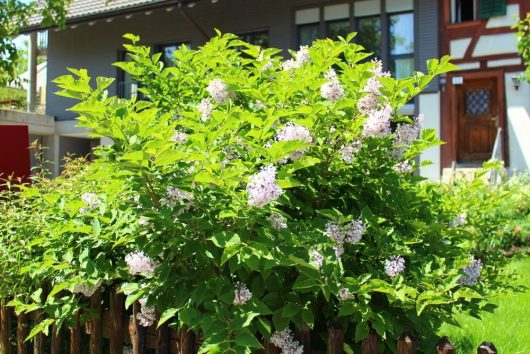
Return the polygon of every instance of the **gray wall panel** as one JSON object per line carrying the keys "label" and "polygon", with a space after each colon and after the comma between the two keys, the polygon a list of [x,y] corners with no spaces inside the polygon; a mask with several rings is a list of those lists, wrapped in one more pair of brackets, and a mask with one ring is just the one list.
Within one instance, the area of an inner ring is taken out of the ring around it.
{"label": "gray wall panel", "polygon": [[[415,51],[416,69],[423,72],[427,72],[426,64],[426,60],[439,57],[439,0],[415,0],[414,4],[415,8],[415,27],[416,31],[415,46]],[[436,80],[428,86],[426,92],[436,92],[439,90],[438,79],[434,79]]]}

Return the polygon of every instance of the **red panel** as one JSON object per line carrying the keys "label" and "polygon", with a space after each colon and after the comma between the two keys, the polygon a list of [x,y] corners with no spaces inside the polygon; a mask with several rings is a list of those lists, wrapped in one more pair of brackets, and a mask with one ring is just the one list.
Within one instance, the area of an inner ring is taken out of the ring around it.
{"label": "red panel", "polygon": [[8,176],[12,175],[16,178],[22,178],[24,182],[27,182],[30,175],[30,163],[29,138],[28,127],[24,125],[0,125],[0,179],[7,179]]}

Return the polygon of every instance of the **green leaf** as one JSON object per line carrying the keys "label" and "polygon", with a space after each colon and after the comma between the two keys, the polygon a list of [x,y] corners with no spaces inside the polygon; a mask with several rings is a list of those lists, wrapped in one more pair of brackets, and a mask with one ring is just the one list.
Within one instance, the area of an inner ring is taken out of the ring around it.
{"label": "green leaf", "polygon": [[300,307],[297,305],[293,303],[287,303],[282,309],[282,317],[287,318],[291,318],[295,316],[300,310]]}
{"label": "green leaf", "polygon": [[174,317],[178,310],[177,308],[172,308],[165,310],[163,314],[161,315],[158,323],[157,328],[159,327],[166,322],[171,318]]}
{"label": "green leaf", "polygon": [[253,335],[248,331],[243,331],[236,336],[234,340],[235,343],[240,346],[250,348],[262,348],[262,346],[255,336]]}
{"label": "green leaf", "polygon": [[237,245],[241,244],[241,240],[238,234],[231,232],[223,231],[213,235],[210,239],[217,247],[223,248],[235,245]]}

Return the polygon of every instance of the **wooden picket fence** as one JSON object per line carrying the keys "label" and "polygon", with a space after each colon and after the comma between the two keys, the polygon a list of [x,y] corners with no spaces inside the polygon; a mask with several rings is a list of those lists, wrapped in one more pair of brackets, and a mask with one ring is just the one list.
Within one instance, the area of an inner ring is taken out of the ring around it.
{"label": "wooden picket fence", "polygon": [[[29,341],[25,341],[31,328],[43,320],[39,312],[16,316],[11,308],[1,305],[0,310],[0,354],[48,354],[100,354],[104,353],[123,354],[125,346],[130,346],[133,354],[145,354],[149,353],[164,354],[196,354],[201,343],[200,338],[184,327],[177,331],[165,325],[145,328],[139,325],[135,319],[140,310],[139,302],[132,305],[132,310],[126,311],[124,307],[124,295],[113,291],[107,293],[108,298],[104,299],[98,290],[90,299],[90,310],[99,314],[99,318],[92,320],[82,327],[78,324],[71,328],[62,329],[57,332],[54,328],[49,337],[39,334]],[[326,354],[343,354],[344,334],[340,328],[328,328]],[[399,338],[397,344],[397,354],[416,354],[416,342],[410,333],[405,332]],[[379,354],[380,339],[376,334],[372,333],[362,343],[362,354]],[[311,332],[307,327],[297,333],[297,338],[304,347],[304,354],[324,354],[324,352],[311,350]],[[458,352],[447,337],[442,337],[433,352],[437,354],[452,354]],[[483,342],[477,349],[477,354],[498,354],[493,343]],[[280,350],[270,343],[264,342],[264,349],[256,352],[262,354],[280,354]],[[106,304],[104,309],[102,303]]]}

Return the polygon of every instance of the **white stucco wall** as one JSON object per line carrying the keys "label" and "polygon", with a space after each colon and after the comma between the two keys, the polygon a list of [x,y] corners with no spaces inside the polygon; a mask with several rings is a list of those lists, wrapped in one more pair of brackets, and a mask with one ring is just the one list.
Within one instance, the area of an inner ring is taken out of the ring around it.
{"label": "white stucco wall", "polygon": [[530,84],[526,82],[521,81],[519,89],[515,90],[512,80],[512,77],[516,76],[520,73],[507,73],[505,76],[505,81],[508,119],[508,140],[510,167],[510,173],[524,172],[530,170]]}
{"label": "white stucco wall", "polygon": [[[423,94],[419,95],[419,101],[418,105],[419,113],[424,115],[424,128],[431,128],[436,130],[438,139],[440,136],[441,121],[440,108],[440,93],[433,93],[431,94]],[[428,160],[432,162],[432,164],[420,168],[420,175],[434,181],[439,181],[440,179],[441,158],[440,153],[440,146],[427,149],[420,157],[420,163]]]}

